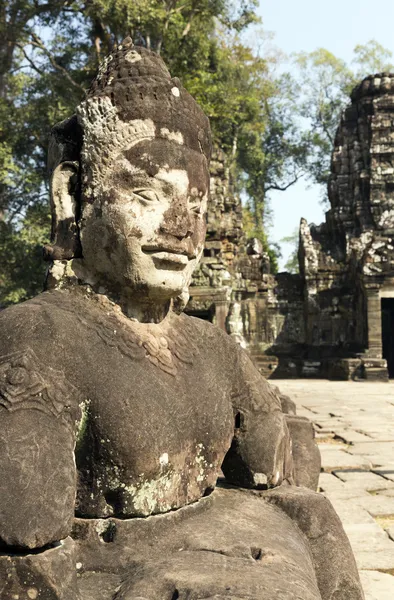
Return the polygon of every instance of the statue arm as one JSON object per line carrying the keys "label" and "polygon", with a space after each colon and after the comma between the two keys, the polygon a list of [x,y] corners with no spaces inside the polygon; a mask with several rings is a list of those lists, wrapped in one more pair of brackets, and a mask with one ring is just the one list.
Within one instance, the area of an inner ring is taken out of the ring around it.
{"label": "statue arm", "polygon": [[230,483],[244,487],[273,487],[279,485],[285,480],[292,481],[293,466],[292,462],[290,437],[285,418],[282,412],[280,400],[274,390],[260,374],[253,364],[251,360],[241,348],[237,347],[237,358],[234,373],[234,379],[232,397],[232,403],[234,415],[234,435],[231,447],[226,456],[222,468],[225,477]]}
{"label": "statue arm", "polygon": [[76,470],[74,456],[75,431],[79,407],[73,396],[73,387],[65,381],[63,373],[40,367],[34,352],[28,349],[0,356],[0,465],[1,469],[0,486],[0,547],[15,547],[23,549],[38,549],[69,536],[74,515],[76,484]]}

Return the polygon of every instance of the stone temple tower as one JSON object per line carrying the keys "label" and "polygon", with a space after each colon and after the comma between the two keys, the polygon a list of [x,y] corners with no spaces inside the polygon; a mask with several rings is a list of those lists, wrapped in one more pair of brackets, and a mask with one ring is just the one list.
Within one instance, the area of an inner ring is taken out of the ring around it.
{"label": "stone temple tower", "polygon": [[387,379],[388,374],[394,377],[394,74],[383,73],[367,77],[353,91],[350,105],[344,112],[335,139],[329,185],[330,209],[323,224],[310,226],[302,219],[300,229],[300,270],[304,288],[306,345],[309,355],[314,357],[326,373],[337,377],[359,375],[372,379]]}

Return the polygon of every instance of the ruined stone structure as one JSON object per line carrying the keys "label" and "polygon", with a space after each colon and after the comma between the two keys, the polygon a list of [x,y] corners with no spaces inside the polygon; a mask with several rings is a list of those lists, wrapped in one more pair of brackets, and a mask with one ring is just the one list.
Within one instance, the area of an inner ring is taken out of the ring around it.
{"label": "ruined stone structure", "polygon": [[[216,313],[216,320],[248,350],[266,376],[281,377],[310,377],[386,379],[394,374],[394,75],[382,74],[366,78],[352,93],[351,103],[344,113],[336,136],[329,187],[330,209],[323,224],[316,226],[301,220],[299,253],[300,275],[282,274],[271,276],[266,262],[253,241],[248,245],[241,228],[241,206],[233,198],[228,178],[221,178],[220,187],[213,187],[214,210],[210,217],[210,227],[206,253],[200,273],[223,273],[219,278],[206,277],[203,289],[198,287],[203,279],[201,275],[193,281],[191,310],[201,317],[200,299],[204,297],[204,305],[209,315]],[[213,180],[224,171],[221,162],[214,164]]]}
{"label": "ruined stone structure", "polygon": [[387,379],[388,373],[394,376],[394,243],[394,76],[384,73],[368,77],[353,91],[349,107],[345,110],[336,137],[332,160],[332,171],[329,183],[329,198],[331,206],[324,223],[319,226],[308,226],[305,221],[301,221],[299,258],[304,287],[305,315],[305,340],[310,356],[315,355],[317,372],[327,371],[334,376]]}
{"label": "ruined stone structure", "polygon": [[[203,252],[209,183],[210,136],[208,119],[177,79],[172,79],[160,57],[125,40],[106,60],[76,115],[54,127],[50,158],[53,219],[53,244],[46,251],[51,260],[46,292],[36,298],[3,311],[0,316],[0,599],[83,600],[172,600],[185,598],[294,599],[296,595],[304,600],[363,600],[363,594],[351,549],[340,522],[328,500],[315,492],[321,463],[309,421],[294,414],[294,404],[266,382],[237,343],[218,328],[182,313],[193,272]],[[226,259],[231,260],[229,237]]]}
{"label": "ruined stone structure", "polygon": [[286,363],[286,357],[295,355],[304,338],[304,306],[302,296],[301,277],[283,273],[275,276],[270,273],[270,262],[258,239],[246,239],[242,223],[242,206],[239,198],[234,192],[224,154],[215,150],[211,166],[211,200],[208,210],[207,236],[204,253],[189,290],[190,300],[186,308],[188,314],[211,321],[231,335],[235,341],[248,351],[264,376],[268,377],[277,375],[280,360],[286,364],[285,368],[292,374],[294,369]]}

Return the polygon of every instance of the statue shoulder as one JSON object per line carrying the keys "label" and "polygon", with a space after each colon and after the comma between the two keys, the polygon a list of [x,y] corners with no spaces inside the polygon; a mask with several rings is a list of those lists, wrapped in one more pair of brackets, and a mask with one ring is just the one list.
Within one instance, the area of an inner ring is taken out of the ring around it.
{"label": "statue shoulder", "polygon": [[[35,344],[46,343],[53,337],[54,331],[58,328],[64,327],[64,313],[67,303],[63,303],[63,295],[58,292],[45,292],[32,299],[9,307],[0,311],[0,354],[22,346]],[[73,311],[67,310],[69,314]]]}
{"label": "statue shoulder", "polygon": [[51,346],[56,344],[56,322],[61,320],[61,315],[56,315],[56,310],[51,307],[46,298],[39,296],[34,299],[6,309],[0,312],[0,409],[5,409],[8,414],[15,413],[27,409],[34,409],[62,420],[65,424],[73,429],[79,417],[79,393],[60,368],[53,363],[53,350]]}
{"label": "statue shoulder", "polygon": [[0,438],[0,461],[2,477],[0,483],[0,540],[7,545],[28,548],[42,547],[69,535],[74,517],[75,487],[75,466],[74,451],[76,430],[81,420],[81,397],[71,377],[67,375],[61,363],[55,364],[56,327],[61,318],[60,311],[51,295],[43,294],[34,299],[6,309],[0,312],[0,420],[2,427]]}
{"label": "statue shoulder", "polygon": [[233,337],[210,322],[185,315],[181,315],[183,320],[182,327],[185,332],[186,326],[193,330],[193,338],[198,339],[206,354],[212,349],[212,356],[218,364],[218,368],[224,369],[229,375],[229,381],[234,383],[234,397],[241,398],[241,403],[255,405],[259,410],[263,407],[266,412],[282,409],[277,388],[269,384],[267,380],[262,376],[257,367],[245,349],[236,342]]}
{"label": "statue shoulder", "polygon": [[208,321],[203,320],[199,318],[183,314],[179,317],[180,321],[179,329],[191,340],[196,343],[201,353],[209,357],[212,362],[223,372],[228,373],[228,378],[229,382],[240,377],[240,372],[245,368],[245,364],[254,371],[255,368],[245,350],[225,331]]}
{"label": "statue shoulder", "polygon": [[227,332],[221,329],[216,325],[209,321],[183,313],[178,317],[182,327],[185,328],[195,336],[203,336],[203,340],[209,339],[233,348],[237,346],[230,337]]}

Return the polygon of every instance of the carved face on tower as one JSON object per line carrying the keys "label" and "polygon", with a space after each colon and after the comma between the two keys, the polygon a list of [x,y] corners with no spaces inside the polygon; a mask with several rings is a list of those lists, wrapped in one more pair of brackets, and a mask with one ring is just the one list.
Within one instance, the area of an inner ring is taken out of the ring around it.
{"label": "carved face on tower", "polygon": [[[82,140],[81,157],[81,206],[77,216],[78,232],[82,250],[81,262],[90,282],[117,293],[141,294],[153,299],[177,297],[188,287],[194,269],[202,253],[205,237],[205,220],[209,191],[210,134],[208,120],[190,95],[183,89],[178,80],[171,78],[162,60],[156,55],[141,48],[135,49],[130,40],[126,40],[104,63],[86,99],[77,109],[77,121]],[[53,199],[65,193],[56,191],[56,169],[53,178]],[[56,167],[65,173],[65,162]]]}

